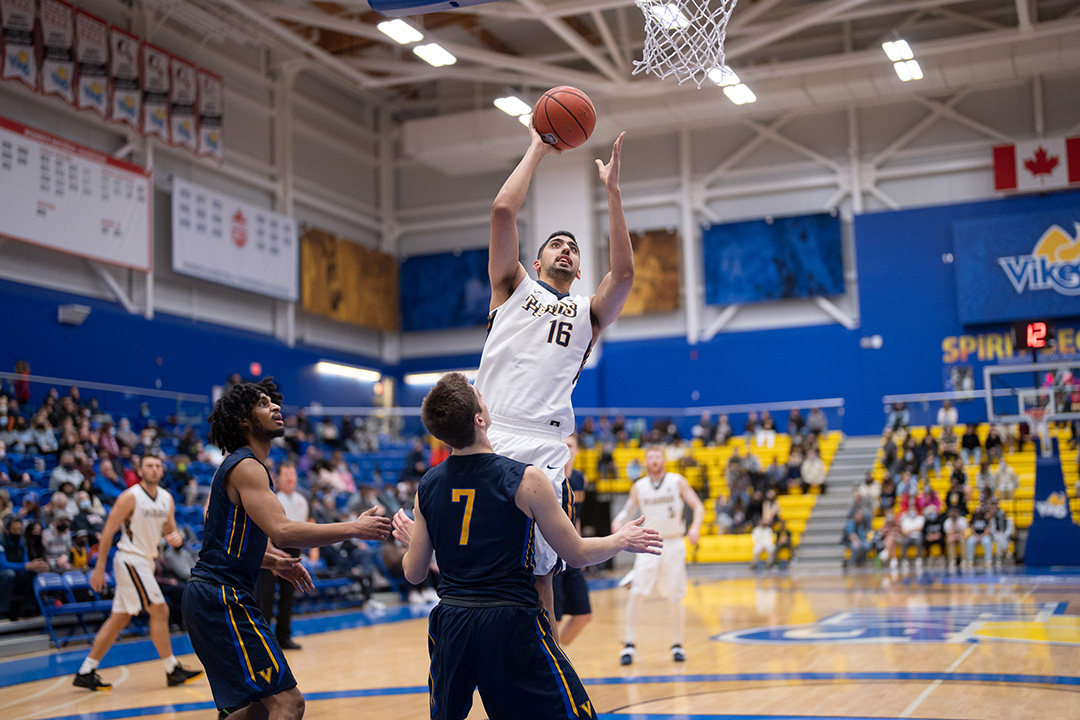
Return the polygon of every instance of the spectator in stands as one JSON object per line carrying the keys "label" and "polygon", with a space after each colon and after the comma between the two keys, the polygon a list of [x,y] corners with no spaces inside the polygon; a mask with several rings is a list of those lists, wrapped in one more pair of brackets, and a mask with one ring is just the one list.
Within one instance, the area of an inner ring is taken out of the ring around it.
{"label": "spectator in stands", "polygon": [[764,498],[763,494],[759,491],[754,491],[750,496],[750,500],[746,509],[747,520],[750,525],[756,525],[759,521],[763,514]]}
{"label": "spectator in stands", "polygon": [[5,531],[2,538],[2,554],[0,554],[0,616],[4,616],[11,620],[16,620],[26,614],[23,609],[32,599],[33,577],[38,573],[48,571],[48,564],[42,559],[33,559],[29,556],[27,540],[24,536],[24,522],[20,517],[9,516],[5,524]]}
{"label": "spectator in stands", "polygon": [[59,445],[53,428],[45,412],[40,410],[31,423],[31,441],[28,446],[28,451],[44,455],[53,454],[58,451]]}
{"label": "spectator in stands", "polygon": [[918,486],[918,478],[909,470],[904,470],[899,481],[896,486],[896,493],[898,498],[902,499],[906,496],[912,493],[912,488],[917,494]]}
{"label": "spectator in stands", "polygon": [[720,510],[720,515],[726,515],[730,520],[729,531],[732,533],[746,533],[748,520],[746,506],[746,502],[741,495],[734,495],[730,500],[725,507]]}
{"label": "spectator in stands", "polygon": [[782,550],[787,549],[791,560],[795,561],[795,555],[792,535],[785,521],[780,519],[775,532],[775,547],[771,557],[770,568],[777,567],[784,568],[787,564],[779,561],[779,555]]}
{"label": "spectator in stands", "polygon": [[127,487],[123,478],[118,475],[114,460],[110,458],[103,458],[100,462],[94,481],[94,485],[98,492],[109,502],[114,502]]}
{"label": "spectator in stands", "polygon": [[91,550],[88,531],[84,530],[75,530],[71,532],[72,542],[68,555],[68,564],[71,569],[85,572],[90,569],[90,554]]}
{"label": "spectator in stands", "polygon": [[960,453],[965,465],[980,465],[983,457],[983,453],[982,442],[979,437],[976,424],[968,424],[964,434],[961,439],[961,446]]}
{"label": "spectator in stands", "polygon": [[[637,457],[632,457],[628,462],[625,469],[626,476],[632,481],[636,481],[642,477],[644,473],[644,468]],[[728,476],[728,483],[730,489],[730,476]]]}
{"label": "spectator in stands", "polygon": [[351,496],[348,505],[349,512],[358,515],[373,507],[378,508],[377,514],[383,516],[389,516],[386,507],[378,500],[379,488],[371,482],[362,482],[355,493]]}
{"label": "spectator in stands", "polygon": [[716,426],[712,423],[711,414],[707,412],[701,414],[699,421],[693,427],[691,431],[691,435],[693,439],[698,440],[704,445],[712,445],[715,439]]}
{"label": "spectator in stands", "polygon": [[58,491],[53,494],[50,500],[42,509],[44,522],[49,523],[62,519],[69,523],[77,513],[78,509],[74,502],[64,492]]}
{"label": "spectator in stands", "polygon": [[10,499],[10,495],[8,490],[0,487],[0,526],[2,526],[6,521],[8,517],[14,515],[14,509]]}
{"label": "spectator in stands", "polygon": [[20,454],[25,454],[26,446],[22,434],[27,432],[25,418],[14,416],[8,416],[9,423],[7,427],[0,428],[0,440],[10,452]]}
{"label": "spectator in stands", "polygon": [[763,553],[770,563],[776,548],[774,532],[770,524],[763,515],[757,522],[751,533],[752,551],[751,568],[755,570],[761,569],[763,562],[761,558]]}
{"label": "spectator in stands", "polygon": [[969,536],[967,540],[967,555],[969,567],[973,568],[976,558],[976,546],[982,546],[984,564],[989,568],[993,564],[992,535],[992,525],[993,513],[988,505],[980,505],[972,514],[969,524]]}
{"label": "spectator in stands", "polygon": [[726,445],[728,440],[735,434],[731,425],[727,414],[721,414],[718,418],[715,433],[715,441],[717,445]]}
{"label": "spectator in stands", "polygon": [[56,515],[42,533],[42,541],[44,548],[44,558],[52,572],[62,572],[70,569],[69,557],[72,541],[70,530],[70,519],[62,515]]}
{"label": "spectator in stands", "polygon": [[796,487],[801,487],[803,483],[802,474],[803,455],[800,449],[796,448],[792,448],[786,463],[787,475],[787,482],[790,493]]}
{"label": "spectator in stands", "polygon": [[904,402],[895,402],[892,405],[886,420],[886,428],[893,430],[893,431],[906,430],[910,423],[910,412]]}
{"label": "spectator in stands", "polygon": [[[870,548],[868,541],[870,526],[864,515],[860,510],[856,510],[854,516],[847,521],[844,532],[844,539],[843,543],[850,551],[851,556],[850,560],[857,568],[865,564]],[[846,569],[849,561],[845,559],[842,566]]]}
{"label": "spectator in stands", "polygon": [[[261,568],[256,588],[256,596],[260,611],[268,621],[273,618],[275,586],[278,592],[277,613],[275,627],[275,635],[282,649],[298,650],[302,647],[292,639],[291,630],[292,611],[295,598],[295,588],[291,582],[280,577],[268,570]],[[287,519],[296,522],[311,522],[310,507],[306,497],[296,489],[298,480],[295,464],[286,460],[278,466],[276,473],[277,496],[283,506]],[[297,557],[301,554],[299,550],[288,548],[280,548],[291,557]]]}
{"label": "spectator in stands", "polygon": [[949,399],[945,399],[937,414],[937,424],[943,428],[955,426],[958,421],[958,414],[957,410]]}
{"label": "spectator in stands", "polygon": [[320,422],[316,424],[316,441],[322,444],[326,445],[335,450],[339,447],[341,438],[339,429],[330,416],[324,416]]}
{"label": "spectator in stands", "polygon": [[871,547],[876,553],[881,563],[890,563],[896,568],[897,550],[896,546],[902,535],[900,523],[892,509],[885,512],[883,522],[881,526],[874,535],[870,543]]}
{"label": "spectator in stands", "polygon": [[897,462],[898,456],[898,449],[894,432],[891,428],[885,428],[883,435],[883,439],[880,454],[880,460],[881,466],[887,470],[892,471]]}
{"label": "spectator in stands", "polygon": [[[910,506],[902,514],[900,518],[901,535],[899,555],[901,559],[908,556],[908,548],[914,547],[915,555],[911,567],[916,571],[920,570],[922,565],[923,533],[925,518],[914,506]],[[894,562],[893,567],[897,567]]]}
{"label": "spectator in stands", "polygon": [[1016,471],[1006,462],[1004,458],[1001,458],[994,473],[994,487],[996,495],[999,499],[1006,500],[1012,500],[1019,485],[1019,477]]}
{"label": "spectator in stands", "polygon": [[816,449],[810,449],[800,468],[802,492],[807,495],[812,489],[817,489],[818,493],[824,495],[827,490],[826,476],[827,472],[824,461],[820,457]]}
{"label": "spectator in stands", "polygon": [[930,482],[928,481],[923,484],[922,494],[920,494],[919,501],[916,508],[925,515],[926,508],[933,507],[939,515],[942,510],[941,500]]}
{"label": "spectator in stands", "polygon": [[797,407],[790,410],[787,425],[787,431],[793,442],[797,439],[801,439],[806,427],[806,421]]}
{"label": "spectator in stands", "polygon": [[928,474],[931,469],[938,475],[941,471],[941,461],[938,440],[928,431],[920,444],[921,454],[921,460],[919,474],[924,476]]}
{"label": "spectator in stands", "polygon": [[988,431],[986,439],[984,443],[984,448],[986,455],[992,462],[1003,457],[1004,444],[999,429],[995,426],[991,426]]}
{"label": "spectator in stands", "polygon": [[876,515],[880,506],[881,488],[875,480],[872,472],[868,471],[863,482],[855,487],[852,508],[850,515],[857,508],[862,510],[865,517],[871,518]]}
{"label": "spectator in stands", "polygon": [[928,569],[932,560],[932,547],[937,546],[943,561],[946,555],[946,546],[944,528],[945,516],[932,506],[927,506],[923,512],[924,517],[923,534],[923,547]]}
{"label": "spectator in stands", "polygon": [[761,509],[762,517],[767,523],[771,527],[780,520],[781,512],[781,507],[778,500],[776,489],[769,489],[765,494]]}
{"label": "spectator in stands", "polygon": [[139,436],[132,431],[130,420],[126,417],[122,417],[119,421],[118,427],[115,433],[115,438],[118,445],[126,447],[130,450],[133,450],[139,442]]}
{"label": "spectator in stands", "polygon": [[[961,506],[953,506],[948,509],[946,519],[943,525],[945,535],[947,566],[950,573],[954,573],[958,560],[966,567],[968,555],[968,549],[966,541],[968,526],[968,521],[961,512]],[[960,550],[959,559],[957,555],[957,546]]]}
{"label": "spectator in stands", "polygon": [[768,410],[761,411],[760,421],[755,436],[756,445],[771,448],[775,447],[776,431],[775,422]]}
{"label": "spectator in stands", "polygon": [[819,407],[812,407],[806,422],[806,429],[810,432],[814,433],[820,437],[825,435],[828,431],[828,419],[824,412]]}
{"label": "spectator in stands", "polygon": [[579,438],[583,447],[587,449],[591,449],[595,447],[597,443],[595,422],[592,417],[586,417],[583,421],[578,433]]}
{"label": "spectator in stands", "polygon": [[880,508],[882,514],[894,508],[897,495],[897,490],[895,482],[891,473],[886,472],[882,479],[880,495]]}
{"label": "spectator in stands", "polygon": [[1002,567],[1009,550],[1010,544],[1015,538],[1015,526],[1011,517],[1001,509],[996,499],[992,499],[987,509],[990,516],[990,530],[995,548],[994,561],[995,566]]}
{"label": "spectator in stands", "polygon": [[427,449],[421,437],[415,437],[412,442],[412,446],[405,460],[401,475],[401,481],[414,480],[419,480],[428,469]]}
{"label": "spectator in stands", "polygon": [[956,476],[952,476],[950,488],[945,497],[945,510],[947,514],[952,508],[958,508],[963,516],[968,516],[968,499],[969,495],[961,478]]}
{"label": "spectator in stands", "polygon": [[944,463],[949,464],[960,458],[960,438],[957,436],[955,426],[950,425],[943,428],[941,436],[940,447],[940,455],[941,459]]}
{"label": "spectator in stands", "polygon": [[890,469],[894,475],[900,475],[905,469],[917,474],[921,473],[922,466],[923,450],[921,444],[917,443],[913,436],[909,435],[904,439],[902,452],[895,463]]}
{"label": "spectator in stands", "polygon": [[744,427],[744,433],[747,444],[755,440],[759,427],[758,416],[756,412],[749,412]]}
{"label": "spectator in stands", "polygon": [[410,605],[420,605],[431,602],[435,602],[439,599],[436,589],[441,578],[434,556],[429,567],[428,576],[417,585],[409,583],[405,578],[402,560],[405,554],[405,549],[395,537],[390,537],[382,546],[382,560],[388,572],[401,589]]}
{"label": "spectator in stands", "polygon": [[980,464],[976,477],[975,489],[980,495],[987,489],[995,491],[995,474],[991,466],[988,458],[984,458]]}
{"label": "spectator in stands", "polygon": [[780,493],[787,494],[788,490],[787,483],[787,470],[779,464],[777,456],[774,455],[769,466],[763,472],[764,485],[766,490],[772,490]]}
{"label": "spectator in stands", "polygon": [[103,509],[96,509],[89,495],[81,491],[77,496],[77,507],[78,511],[71,521],[71,527],[74,532],[84,530],[88,532],[90,546],[98,543],[100,534],[104,528],[104,524],[107,516]]}

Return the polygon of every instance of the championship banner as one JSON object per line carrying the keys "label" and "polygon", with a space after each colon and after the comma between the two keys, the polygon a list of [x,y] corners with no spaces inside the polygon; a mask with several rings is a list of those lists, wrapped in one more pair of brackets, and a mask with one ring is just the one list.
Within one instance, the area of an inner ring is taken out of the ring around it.
{"label": "championship banner", "polygon": [[41,74],[41,93],[60,96],[70,104],[75,104],[74,87],[75,64],[74,59],[74,12],[72,6],[61,0],[41,0],[40,14],[43,51]]}
{"label": "championship banner", "polygon": [[680,264],[679,241],[677,234],[667,230],[653,230],[642,233],[631,233],[634,256],[635,274],[633,287],[622,311],[622,315],[639,315],[672,312],[680,308]]}
{"label": "championship banner", "polygon": [[174,177],[172,196],[172,268],[175,272],[295,303],[298,298],[298,270],[299,254],[295,219],[241,201]]}
{"label": "championship banner", "polygon": [[336,320],[374,329],[395,332],[400,329],[398,266],[397,261],[393,256],[363,246],[315,228],[304,228],[301,240],[302,307],[306,311]]}
{"label": "championship banner", "polygon": [[173,55],[170,59],[171,83],[170,116],[170,142],[174,145],[184,147],[193,153],[198,151],[198,138],[196,132],[195,108],[197,84],[197,71],[194,65]]}
{"label": "championship banner", "polygon": [[35,13],[35,0],[0,0],[0,28],[2,32],[3,58],[0,68],[0,78],[20,80],[36,91],[38,84],[38,67],[34,41]]}
{"label": "championship banner", "polygon": [[139,38],[112,25],[110,29],[111,62],[110,67],[110,81],[112,96],[110,108],[110,120],[127,123],[135,130],[141,130],[140,125],[142,95],[139,80]]}
{"label": "championship banner", "polygon": [[141,47],[141,61],[143,94],[141,130],[144,135],[157,137],[169,143],[168,107],[171,83],[169,70],[170,60],[169,53],[148,43],[144,42]]}
{"label": "championship banner", "polygon": [[75,106],[80,109],[90,109],[96,112],[104,119],[108,116],[108,100],[107,96],[108,80],[108,25],[102,20],[80,9],[75,14],[75,39],[76,83]]}
{"label": "championship banner", "polygon": [[1056,137],[1023,142],[1010,145],[997,146],[993,148],[995,191],[1039,192],[1067,187],[1080,182],[1080,137]]}
{"label": "championship banner", "polygon": [[223,122],[224,90],[222,77],[201,68],[198,71],[198,126],[199,130],[197,154],[201,156],[208,156],[223,162]]}
{"label": "championship banner", "polygon": [[0,117],[0,235],[21,241],[146,272],[151,267],[151,188],[149,171],[72,142]]}

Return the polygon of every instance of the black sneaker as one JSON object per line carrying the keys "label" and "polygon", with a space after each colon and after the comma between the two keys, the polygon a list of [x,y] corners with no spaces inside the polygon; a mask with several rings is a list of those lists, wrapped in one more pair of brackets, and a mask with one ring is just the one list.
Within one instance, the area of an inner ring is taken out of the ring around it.
{"label": "black sneaker", "polygon": [[620,654],[620,665],[629,665],[633,662],[636,651],[634,645],[628,642],[624,647]]}
{"label": "black sneaker", "polygon": [[675,662],[686,662],[686,655],[685,651],[681,645],[674,645],[671,649],[672,657]]}
{"label": "black sneaker", "polygon": [[188,670],[178,663],[172,672],[167,673],[167,682],[169,686],[178,686],[189,682],[197,678],[203,674],[203,670]]}
{"label": "black sneaker", "polygon": [[73,686],[84,688],[94,691],[111,691],[112,687],[110,684],[103,682],[95,669],[83,674],[76,674],[73,680]]}

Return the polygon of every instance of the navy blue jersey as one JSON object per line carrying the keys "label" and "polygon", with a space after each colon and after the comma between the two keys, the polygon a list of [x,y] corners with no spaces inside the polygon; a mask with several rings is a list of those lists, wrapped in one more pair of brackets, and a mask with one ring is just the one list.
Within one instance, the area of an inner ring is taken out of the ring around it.
{"label": "navy blue jersey", "polygon": [[585,475],[579,469],[573,469],[569,478],[567,478],[567,482],[573,494],[572,503],[572,514],[569,513],[572,521],[580,517],[580,513],[584,498],[586,479]]}
{"label": "navy blue jersey", "polygon": [[[190,573],[193,579],[238,588],[252,595],[267,545],[267,536],[249,517],[242,506],[232,503],[227,492],[226,481],[229,473],[239,462],[249,459],[259,462],[249,447],[243,447],[226,456],[216,472],[211,485],[209,505],[205,521],[203,542],[198,561]],[[274,489],[269,472],[263,465],[270,491]]]}
{"label": "navy blue jersey", "polygon": [[437,593],[444,599],[472,599],[535,606],[539,600],[535,587],[533,550],[534,522],[515,505],[515,496],[527,465],[493,453],[452,455],[424,475],[418,487],[419,509],[425,519],[442,577]]}

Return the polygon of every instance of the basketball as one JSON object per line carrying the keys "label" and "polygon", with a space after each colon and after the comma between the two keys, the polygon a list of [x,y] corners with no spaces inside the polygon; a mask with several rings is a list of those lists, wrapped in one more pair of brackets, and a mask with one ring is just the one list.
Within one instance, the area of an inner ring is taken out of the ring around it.
{"label": "basketball", "polygon": [[589,97],[581,90],[568,86],[558,86],[544,93],[537,102],[533,111],[533,125],[544,141],[562,150],[578,147],[588,139],[595,127],[596,117],[595,109]]}

